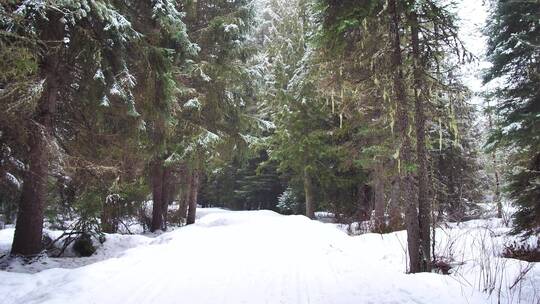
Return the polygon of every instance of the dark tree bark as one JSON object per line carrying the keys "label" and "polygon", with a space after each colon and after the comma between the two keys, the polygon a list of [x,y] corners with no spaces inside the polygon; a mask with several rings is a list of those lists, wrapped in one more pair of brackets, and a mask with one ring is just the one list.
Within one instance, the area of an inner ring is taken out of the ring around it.
{"label": "dark tree bark", "polygon": [[195,168],[192,173],[191,175],[189,190],[189,203],[187,219],[186,223],[191,224],[195,223],[196,217],[196,212],[198,195],[200,178],[200,173],[199,169]]}
{"label": "dark tree bark", "polygon": [[167,154],[166,127],[166,121],[165,114],[159,111],[166,111],[164,87],[163,79],[160,74],[164,71],[158,70],[152,74],[155,87],[153,105],[158,112],[154,113],[153,122],[153,127],[151,130],[151,138],[155,151],[154,157],[151,161],[150,166],[150,179],[151,183],[153,200],[152,221],[150,231],[153,232],[164,228],[165,219],[164,214],[166,195],[164,178],[166,169],[165,164],[165,158]]}
{"label": "dark tree bark", "polygon": [[177,215],[179,219],[187,219],[187,213],[189,201],[189,176],[188,171],[185,165],[186,164],[182,164],[178,173],[179,175],[179,181],[178,179],[179,185],[179,190],[177,195],[179,200],[179,207]]}
{"label": "dark tree bark", "polygon": [[160,229],[164,231],[167,229],[167,221],[168,207],[174,198],[175,188],[175,181],[173,172],[173,168],[165,165],[163,159],[156,159],[151,163],[150,168],[151,182],[152,186],[153,202],[152,219],[151,230],[152,232]]}
{"label": "dark tree bark", "polygon": [[150,167],[151,184],[152,190],[153,201],[152,218],[152,223],[150,229],[151,233],[152,232],[162,229],[164,220],[163,215],[164,194],[163,191],[163,181],[164,163],[162,159],[156,159],[151,162]]}
{"label": "dark tree bark", "polygon": [[399,184],[400,188],[401,197],[405,205],[405,222],[407,230],[407,235],[409,258],[409,270],[412,274],[418,272],[420,268],[419,243],[419,235],[418,212],[413,193],[413,177],[410,171],[407,167],[411,165],[412,161],[412,152],[410,140],[408,133],[409,126],[408,109],[408,102],[405,89],[401,49],[401,36],[400,32],[401,18],[401,14],[396,0],[389,0],[388,5],[388,11],[390,19],[390,35],[392,42],[392,68],[394,69],[393,82],[396,100],[397,104],[396,109],[396,121],[398,140],[401,143],[399,157],[398,169],[400,180]]}
{"label": "dark tree bark", "polygon": [[371,189],[368,185],[362,183],[358,185],[357,194],[358,192],[358,215],[357,217],[359,221],[367,221],[371,219],[371,215],[374,207],[374,204],[372,200]]}
{"label": "dark tree bark", "polygon": [[427,181],[428,177],[427,164],[427,157],[425,139],[425,121],[424,104],[421,96],[422,86],[422,70],[420,54],[420,47],[418,23],[418,17],[414,11],[409,15],[411,26],[411,39],[413,54],[413,65],[414,87],[416,135],[417,140],[416,145],[418,172],[417,170],[418,190],[418,216],[420,236],[420,271],[431,271],[430,232],[430,222],[431,210],[428,198],[428,186]]}
{"label": "dark tree bark", "polygon": [[306,216],[312,219],[316,218],[315,217],[314,199],[313,186],[313,182],[311,177],[307,171],[308,170],[304,170],[304,184],[305,198]]}
{"label": "dark tree bark", "polygon": [[187,218],[187,214],[188,206],[187,199],[185,195],[182,195],[184,196],[180,198],[178,213],[178,218],[182,219],[186,219]]}
{"label": "dark tree bark", "polygon": [[399,176],[395,176],[391,183],[390,195],[389,210],[389,217],[390,217],[388,225],[389,230],[396,231],[402,229],[403,225],[400,197]]}
{"label": "dark tree bark", "polygon": [[[42,241],[43,215],[46,199],[49,154],[47,145],[52,133],[52,117],[56,107],[58,90],[56,77],[53,73],[46,75],[46,89],[39,101],[38,112],[29,129],[29,151],[28,158],[29,164],[28,169],[24,174],[22,191],[20,199],[15,232],[11,252],[14,255],[32,256],[40,253],[42,249]],[[53,58],[49,58],[45,65],[57,65],[57,61]],[[46,67],[49,69],[54,67]]]}
{"label": "dark tree bark", "polygon": [[[61,82],[60,69],[60,53],[56,50],[49,50],[40,64],[40,76],[45,79],[44,90],[38,102],[35,114],[28,126],[29,143],[28,160],[28,167],[23,176],[23,185],[18,210],[16,227],[11,251],[12,255],[32,256],[40,253],[42,249],[42,239],[43,219],[47,187],[49,155],[48,142],[52,140],[53,128],[53,119],[57,108],[59,87]],[[41,38],[46,41],[60,41],[64,35],[64,26],[60,21],[60,14],[48,14],[49,21],[42,28]]]}
{"label": "dark tree bark", "polygon": [[167,230],[168,207],[172,202],[174,198],[175,188],[175,181],[173,172],[173,168],[171,166],[167,166],[163,168],[163,179],[162,186],[163,184],[162,193],[163,198],[162,207],[162,214],[163,220],[161,229],[164,231]]}
{"label": "dark tree bark", "polygon": [[383,165],[381,161],[377,161],[377,163],[373,172],[374,186],[373,184],[374,192],[375,219],[375,227],[376,231],[380,232],[384,231],[386,227],[385,214],[385,207],[384,184],[384,179],[383,175],[384,171]]}

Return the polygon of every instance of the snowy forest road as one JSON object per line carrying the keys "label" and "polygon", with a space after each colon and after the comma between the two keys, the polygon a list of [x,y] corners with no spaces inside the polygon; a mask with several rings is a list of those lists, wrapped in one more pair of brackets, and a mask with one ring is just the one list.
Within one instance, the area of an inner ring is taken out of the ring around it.
{"label": "snowy forest road", "polygon": [[3,296],[2,303],[173,303],[209,304],[226,303],[312,303],[343,303],[427,303],[486,303],[485,296],[465,287],[449,276],[426,273],[411,275],[404,274],[405,254],[401,248],[404,236],[369,234],[358,237],[350,237],[332,225],[310,220],[303,216],[283,216],[270,211],[221,212],[208,212],[196,224],[162,234],[148,244],[127,250],[120,256],[75,269],[50,269],[34,274],[0,272],[0,292]]}

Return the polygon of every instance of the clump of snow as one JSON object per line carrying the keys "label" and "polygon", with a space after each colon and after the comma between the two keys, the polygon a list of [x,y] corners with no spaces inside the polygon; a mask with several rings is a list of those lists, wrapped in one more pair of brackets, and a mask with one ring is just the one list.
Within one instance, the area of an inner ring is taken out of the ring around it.
{"label": "clump of snow", "polygon": [[234,24],[223,24],[224,32],[228,32],[226,33],[232,32],[234,33],[239,31],[239,29],[238,25]]}
{"label": "clump of snow", "polygon": [[214,143],[220,140],[220,137],[216,134],[210,131],[206,131],[198,137],[197,142],[197,143],[203,147],[206,147],[213,143]]}
{"label": "clump of snow", "polygon": [[93,77],[94,80],[104,81],[105,79],[104,73],[103,72],[101,68],[98,68]]}
{"label": "clump of snow", "polygon": [[22,182],[18,179],[12,174],[8,172],[4,173],[6,174],[5,176],[8,182],[15,186],[17,189],[21,189],[22,185]]}
{"label": "clump of snow", "polygon": [[194,109],[199,110],[201,108],[201,104],[197,98],[193,98],[184,103],[183,107],[187,109]]}

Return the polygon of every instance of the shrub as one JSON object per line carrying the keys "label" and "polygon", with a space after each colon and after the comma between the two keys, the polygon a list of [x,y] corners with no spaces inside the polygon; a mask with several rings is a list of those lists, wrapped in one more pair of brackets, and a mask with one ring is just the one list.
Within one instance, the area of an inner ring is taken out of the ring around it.
{"label": "shrub", "polygon": [[95,253],[96,249],[89,234],[81,234],[75,241],[73,245],[73,249],[79,256],[86,257],[93,255]]}

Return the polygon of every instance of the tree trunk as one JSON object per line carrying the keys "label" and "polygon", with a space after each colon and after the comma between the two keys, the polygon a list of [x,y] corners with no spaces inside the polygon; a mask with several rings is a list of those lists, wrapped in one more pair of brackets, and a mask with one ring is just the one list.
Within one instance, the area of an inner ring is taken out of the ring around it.
{"label": "tree trunk", "polygon": [[188,203],[189,183],[188,181],[189,177],[185,164],[180,164],[178,168],[176,181],[177,183],[177,187],[175,190],[174,195],[178,200],[179,205],[178,210],[176,216],[179,220],[180,223],[184,223],[183,220],[185,220],[187,216]]}
{"label": "tree trunk", "polygon": [[389,218],[390,216],[388,227],[390,231],[394,231],[401,230],[403,226],[402,214],[401,205],[400,199],[399,176],[394,176],[394,177],[391,183],[390,195],[389,210]]}
{"label": "tree trunk", "polygon": [[163,207],[164,203],[163,182],[164,163],[162,159],[156,159],[152,161],[150,167],[151,183],[153,200],[152,217],[152,221],[150,231],[153,232],[162,229],[163,225]]}
{"label": "tree trunk", "polygon": [[102,209],[101,218],[101,228],[103,232],[108,233],[116,233],[118,230],[119,222],[118,215],[119,217],[118,210],[118,203],[116,198],[111,196],[107,196],[104,204]]}
{"label": "tree trunk", "polygon": [[168,206],[172,203],[174,196],[174,190],[175,182],[173,174],[173,168],[169,166],[163,168],[163,187],[162,194],[163,198],[162,209],[162,215],[163,219],[162,226],[162,230],[165,231],[167,230]]}
{"label": "tree trunk", "polygon": [[11,254],[16,255],[32,256],[40,253],[42,244],[43,213],[46,200],[46,192],[48,167],[47,136],[45,133],[47,128],[36,125],[31,127],[33,129],[30,136],[31,140],[29,155],[29,167],[24,176],[23,185],[19,206],[15,231]]}
{"label": "tree trunk", "polygon": [[372,211],[373,211],[373,205],[370,197],[368,193],[367,187],[368,186],[363,183],[359,183],[357,191],[358,193],[358,217],[357,217],[359,221],[366,221],[370,220]]}
{"label": "tree trunk", "polygon": [[11,253],[15,255],[20,255],[29,256],[38,254],[41,250],[41,245],[43,221],[43,212],[46,199],[46,192],[48,165],[47,141],[46,128],[42,131],[41,126],[34,125],[30,134],[31,141],[29,155],[29,167],[24,176],[22,190],[17,218],[16,227]]}
{"label": "tree trunk", "polygon": [[500,192],[500,182],[499,173],[497,167],[497,163],[494,151],[492,154],[494,170],[496,184],[495,185],[495,199],[497,207],[497,217],[502,219],[503,215],[503,209]]}
{"label": "tree trunk", "polygon": [[447,195],[449,203],[446,207],[447,208],[447,212],[451,221],[461,222],[463,220],[462,203],[459,198],[457,187],[458,184],[455,177],[456,173],[454,154],[452,145],[450,145],[448,149],[449,149],[448,157],[445,161],[447,162],[448,178],[448,190],[447,188],[448,195]]}
{"label": "tree trunk", "polygon": [[379,232],[383,232],[386,226],[385,215],[385,208],[384,185],[384,179],[383,175],[384,171],[383,165],[381,161],[377,161],[377,163],[373,173],[374,179],[374,195],[375,217],[375,231]]}
{"label": "tree trunk", "polygon": [[407,231],[407,235],[409,258],[409,270],[412,274],[418,272],[420,267],[419,233],[418,212],[413,193],[413,177],[408,168],[411,164],[411,145],[408,133],[409,126],[408,109],[408,103],[405,89],[403,72],[401,48],[400,25],[401,14],[398,10],[397,0],[389,0],[388,5],[388,11],[390,18],[390,36],[392,40],[393,53],[392,54],[392,65],[394,70],[393,81],[397,105],[396,108],[396,121],[398,141],[402,143],[399,149],[399,155],[398,170],[400,179],[399,188],[400,186],[401,197],[405,204],[405,220]]}
{"label": "tree trunk", "polygon": [[431,228],[431,254],[432,252],[431,261],[431,266],[433,266],[435,259],[436,234],[437,216],[435,212],[438,206],[438,195],[434,181],[434,160],[431,156],[428,160],[428,185],[430,185],[428,188],[428,200],[430,201],[431,217],[430,216],[431,224],[430,222]]}
{"label": "tree trunk", "polygon": [[193,170],[189,188],[189,203],[187,219],[187,224],[191,224],[195,223],[196,217],[196,213],[198,194],[200,178],[200,173],[198,168],[193,169]]}
{"label": "tree trunk", "polygon": [[[498,218],[502,218],[502,214],[503,212],[502,208],[502,204],[500,196],[500,181],[497,161],[495,149],[491,152],[492,163],[494,172],[495,182],[495,200],[497,208],[497,216]],[[488,112],[488,119],[489,129],[492,130],[493,128],[493,123],[491,109],[489,109]]]}
{"label": "tree trunk", "polygon": [[180,198],[178,213],[177,215],[179,219],[185,219],[187,218],[188,202],[186,196],[187,195],[182,195],[181,200]]}
{"label": "tree trunk", "polygon": [[[53,121],[57,106],[59,88],[61,83],[60,62],[61,55],[57,48],[47,50],[47,54],[40,64],[40,77],[45,80],[44,90],[38,102],[35,115],[28,125],[29,140],[28,149],[28,167],[23,176],[23,185],[19,203],[14,237],[11,250],[11,254],[15,255],[32,256],[40,253],[42,246],[43,215],[46,199],[49,154],[48,143],[52,139],[53,129]],[[43,22],[39,25],[42,41],[61,41],[64,36],[65,29],[64,25],[60,20],[63,14],[57,13],[51,13],[47,15],[48,20]]]}
{"label": "tree trunk", "polygon": [[11,252],[14,255],[32,256],[40,253],[42,249],[42,240],[43,214],[46,200],[49,156],[48,143],[53,132],[53,126],[52,122],[56,109],[59,88],[58,69],[59,61],[56,53],[46,57],[43,63],[42,74],[46,80],[45,89],[38,102],[37,111],[29,126],[29,137],[28,168],[24,174],[22,191],[20,199],[15,232]]}
{"label": "tree trunk", "polygon": [[312,219],[316,218],[315,217],[314,199],[313,188],[313,182],[311,177],[307,171],[308,170],[304,170],[304,184],[305,198],[306,216]]}
{"label": "tree trunk", "polygon": [[420,248],[421,252],[420,271],[431,271],[430,261],[431,263],[430,238],[430,205],[428,199],[428,186],[427,181],[428,177],[427,164],[427,157],[425,139],[425,120],[424,105],[421,96],[421,81],[422,74],[421,69],[420,48],[418,22],[418,18],[415,12],[410,13],[411,31],[411,40],[412,44],[414,65],[413,69],[414,81],[415,114],[416,132],[416,136],[417,140],[416,145],[418,172],[417,170],[418,188],[418,216],[420,236]]}

